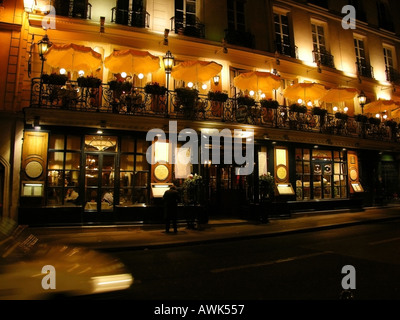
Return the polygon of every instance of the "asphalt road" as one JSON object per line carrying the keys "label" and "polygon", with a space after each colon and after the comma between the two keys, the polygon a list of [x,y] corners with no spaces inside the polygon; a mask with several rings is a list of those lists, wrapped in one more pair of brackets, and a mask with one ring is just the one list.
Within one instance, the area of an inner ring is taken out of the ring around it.
{"label": "asphalt road", "polygon": [[[234,301],[241,304],[247,301],[284,300],[339,300],[343,290],[342,281],[356,286],[352,292],[355,300],[400,300],[400,221],[390,221],[314,232],[227,242],[179,247],[128,251],[123,250],[112,252],[127,265],[135,279],[135,283],[128,292],[120,292],[97,297],[93,299],[120,299],[140,301],[155,301],[169,303],[176,301]],[[342,272],[342,268],[349,265],[355,268],[353,273]]]}

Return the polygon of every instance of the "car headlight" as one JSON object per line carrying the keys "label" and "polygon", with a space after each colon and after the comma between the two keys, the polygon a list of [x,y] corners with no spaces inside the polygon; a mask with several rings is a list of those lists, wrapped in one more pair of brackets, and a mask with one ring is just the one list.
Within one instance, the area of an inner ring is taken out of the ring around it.
{"label": "car headlight", "polygon": [[128,289],[132,285],[134,280],[131,274],[117,274],[115,275],[110,275],[93,277],[91,278],[93,286],[93,293],[97,293],[122,290]]}

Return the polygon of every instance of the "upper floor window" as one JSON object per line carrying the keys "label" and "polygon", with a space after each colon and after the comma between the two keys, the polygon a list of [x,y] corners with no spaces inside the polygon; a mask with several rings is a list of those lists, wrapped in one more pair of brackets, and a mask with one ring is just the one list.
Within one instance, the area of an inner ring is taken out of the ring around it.
{"label": "upper floor window", "polygon": [[379,27],[385,29],[389,31],[394,31],[394,27],[392,18],[390,14],[390,10],[389,5],[387,0],[378,0],[377,3],[377,7],[378,19]]}
{"label": "upper floor window", "polygon": [[112,10],[112,22],[116,22],[118,24],[127,25],[137,27],[148,27],[148,15],[144,8],[143,0],[135,0],[131,1],[127,0],[117,0],[116,5]]}
{"label": "upper floor window", "polygon": [[288,15],[284,14],[274,12],[274,27],[275,35],[276,51],[287,56],[294,56],[292,50]]}
{"label": "upper floor window", "polygon": [[180,23],[182,28],[184,24],[194,26],[196,25],[196,0],[175,0],[175,22],[177,27]]}
{"label": "upper floor window", "polygon": [[393,58],[392,49],[388,47],[384,47],[383,49],[385,64],[386,69],[390,69],[394,67],[393,64]]}
{"label": "upper floor window", "polygon": [[354,40],[354,44],[356,59],[356,63],[358,70],[359,75],[366,77],[373,78],[373,73],[372,68],[369,64],[367,60],[367,57],[365,47],[365,43],[363,39],[355,37]]}
{"label": "upper floor window", "polygon": [[57,15],[71,17],[87,19],[91,19],[91,4],[86,0],[68,0],[70,1],[62,0],[53,0],[51,2],[55,9]]}
{"label": "upper floor window", "polygon": [[397,85],[400,81],[400,73],[396,70],[395,53],[394,48],[393,48],[389,46],[384,46],[383,49],[384,58],[385,64],[386,80],[388,81],[395,82]]}
{"label": "upper floor window", "polygon": [[334,61],[333,57],[328,50],[326,40],[325,33],[325,29],[323,24],[312,23],[311,26],[312,30],[313,50],[313,54],[314,62],[319,63],[322,65],[329,67],[334,68]]}
{"label": "upper floor window", "polygon": [[240,0],[227,0],[228,18],[228,29],[231,30],[235,30],[245,32],[246,27],[245,24],[245,5],[244,1]]}

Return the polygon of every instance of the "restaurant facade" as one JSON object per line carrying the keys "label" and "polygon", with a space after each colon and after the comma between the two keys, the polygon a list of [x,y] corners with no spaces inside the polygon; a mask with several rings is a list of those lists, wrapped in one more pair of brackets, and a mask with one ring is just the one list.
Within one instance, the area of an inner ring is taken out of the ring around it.
{"label": "restaurant facade", "polygon": [[30,6],[28,1],[4,1],[1,19],[2,41],[8,51],[2,60],[3,80],[1,130],[3,140],[0,161],[0,195],[2,215],[32,226],[158,223],[163,219],[162,194],[172,184],[177,185],[181,193],[180,218],[194,217],[205,223],[212,217],[259,219],[265,216],[288,217],[299,211],[354,209],[385,204],[396,199],[399,191],[399,161],[400,149],[396,110],[400,107],[398,65],[400,51],[397,21],[390,20],[389,7],[399,5],[394,1],[378,1],[373,5],[357,6],[356,29],[344,28],[340,9],[347,4],[309,1],[226,1],[215,3],[207,0],[165,1],[82,1],[71,1],[68,7],[57,1],[38,1]]}

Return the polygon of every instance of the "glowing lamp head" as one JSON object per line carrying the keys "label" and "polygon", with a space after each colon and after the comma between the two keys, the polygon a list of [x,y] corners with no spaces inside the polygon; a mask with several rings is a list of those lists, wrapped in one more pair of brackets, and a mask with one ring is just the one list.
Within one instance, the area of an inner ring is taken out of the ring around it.
{"label": "glowing lamp head", "polygon": [[80,77],[84,76],[85,72],[82,70],[81,70],[78,72],[79,76],[82,76]]}
{"label": "glowing lamp head", "polygon": [[205,84],[203,84],[202,87],[203,90],[206,90],[207,89],[207,85]]}
{"label": "glowing lamp head", "polygon": [[141,72],[138,76],[139,79],[143,79],[144,77],[144,76]]}
{"label": "glowing lamp head", "polygon": [[61,68],[59,72],[60,72],[61,75],[65,75],[67,71],[66,70],[65,68]]}
{"label": "glowing lamp head", "polygon": [[250,96],[254,96],[255,92],[252,90],[249,92]]}
{"label": "glowing lamp head", "polygon": [[191,82],[189,82],[188,85],[189,88],[192,88],[194,84]]}
{"label": "glowing lamp head", "polygon": [[127,77],[127,73],[126,72],[122,72],[121,75],[121,77],[125,79]]}

